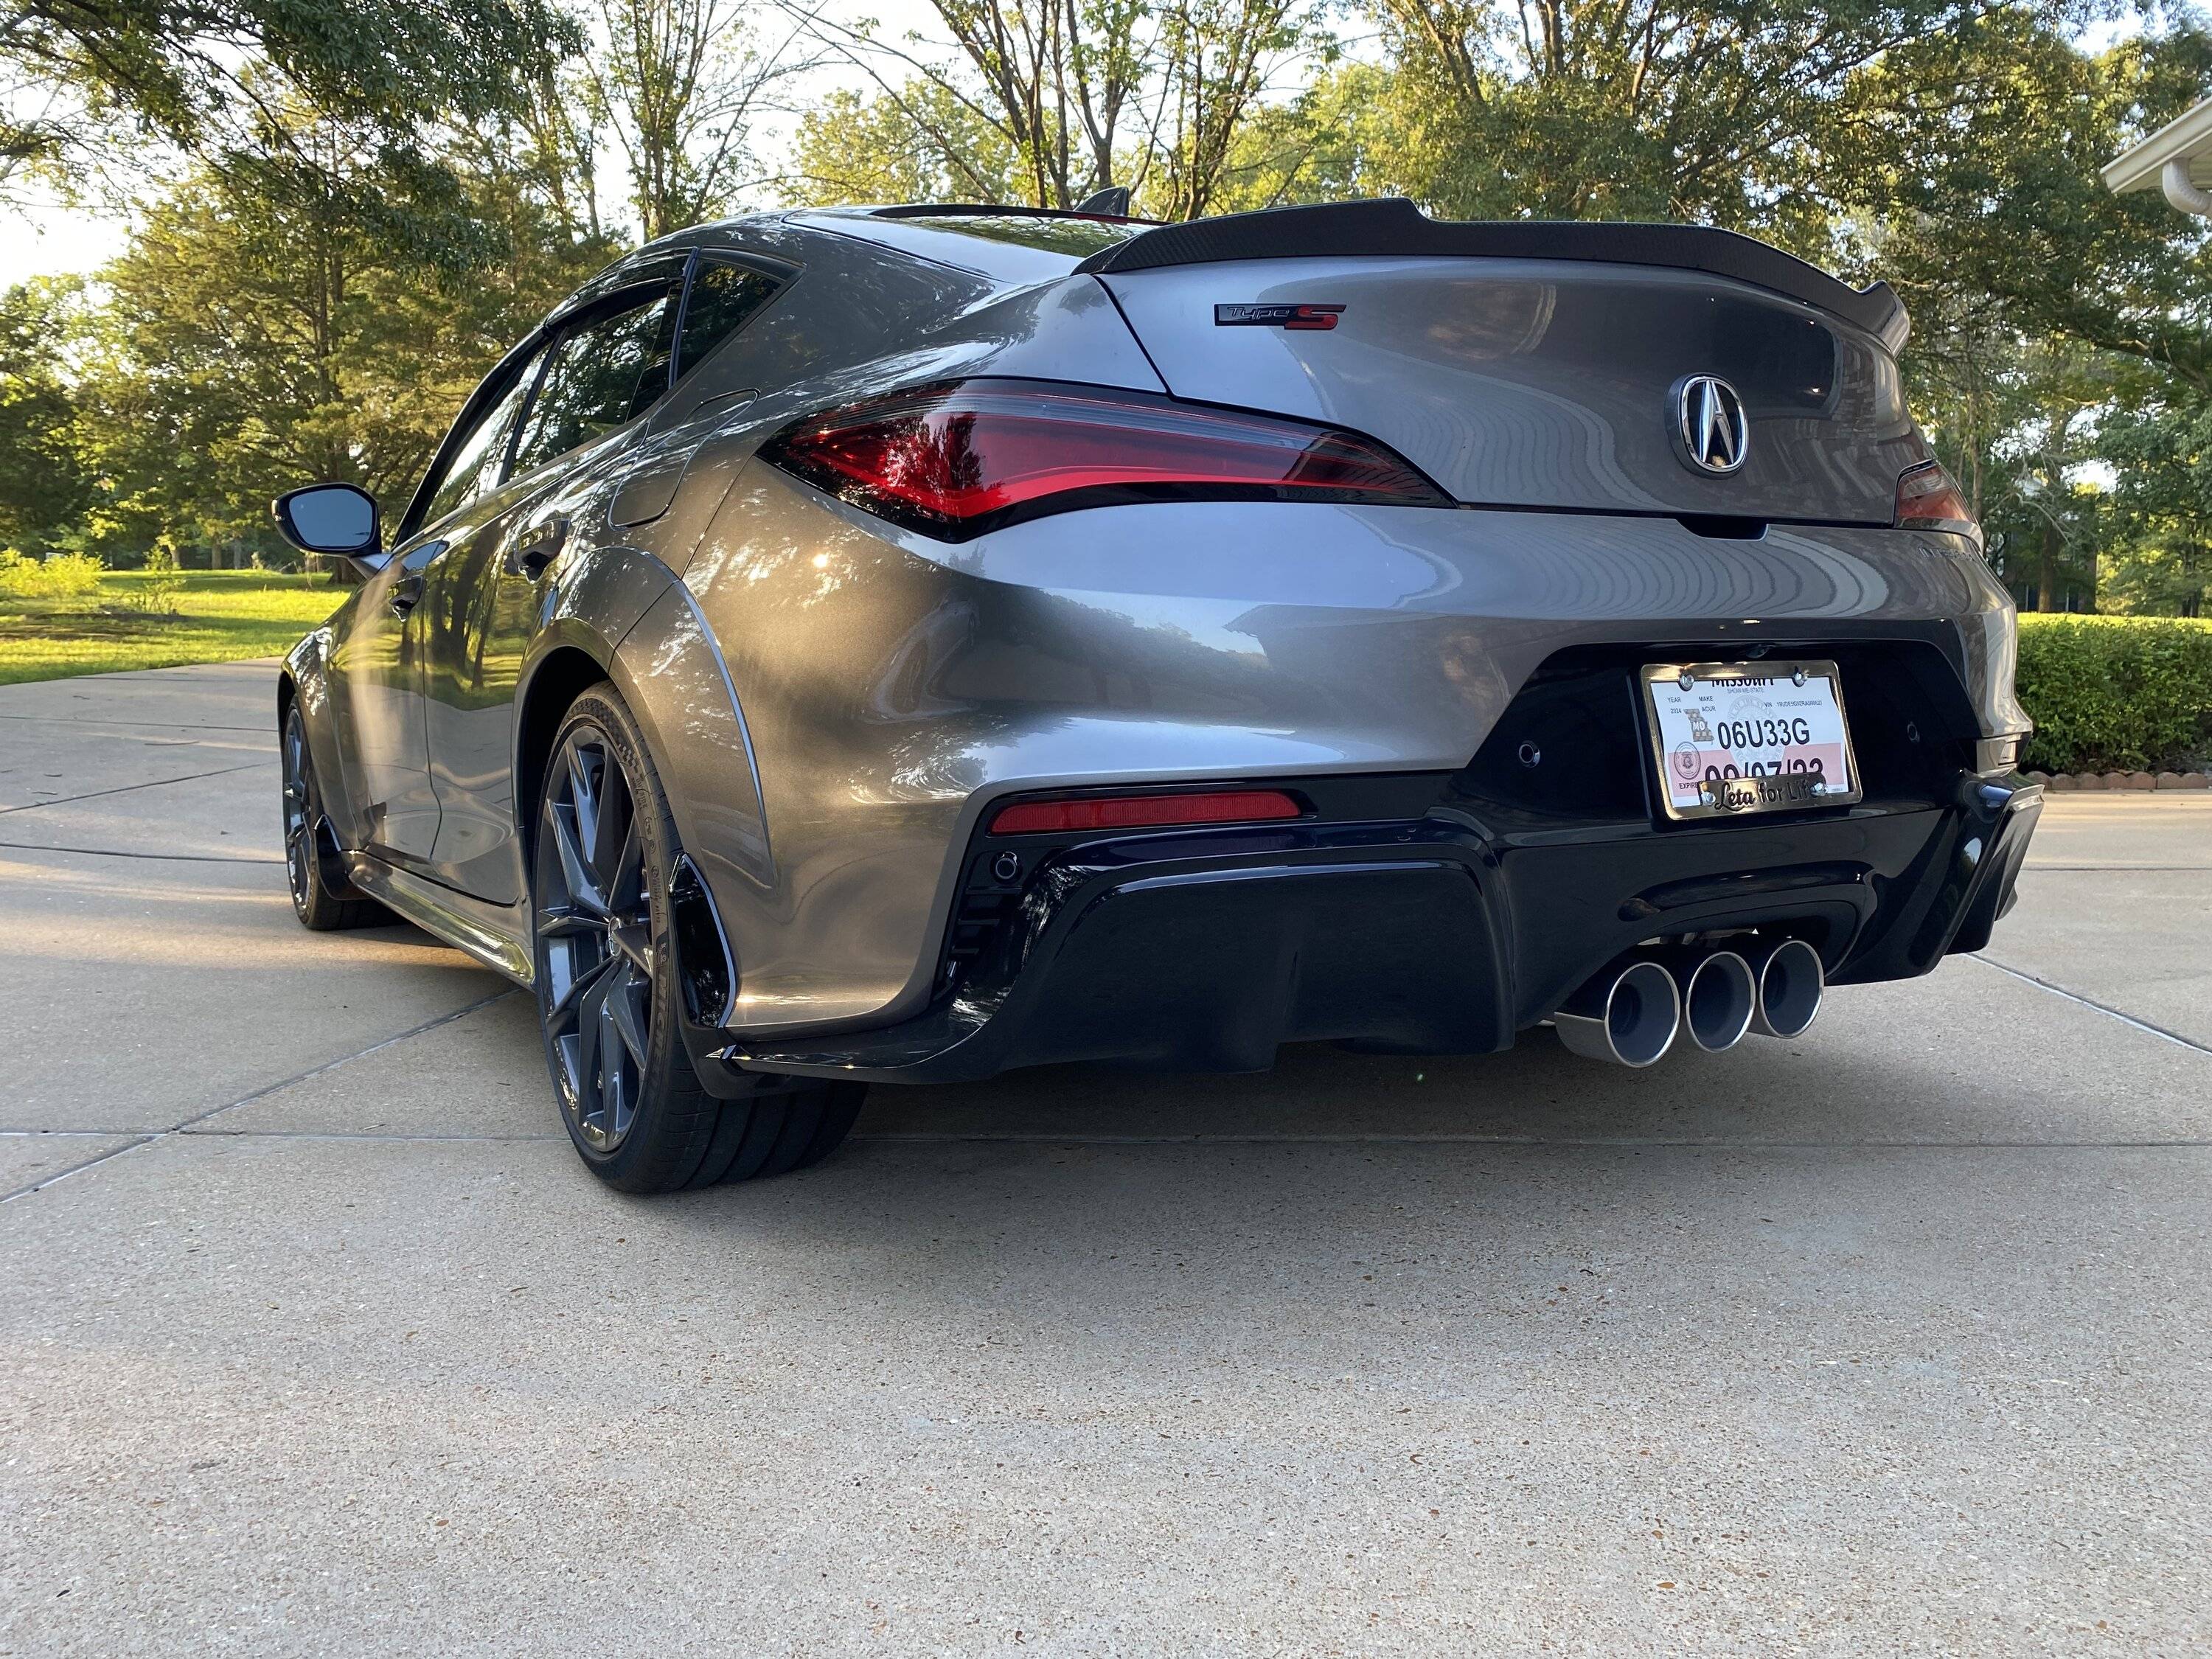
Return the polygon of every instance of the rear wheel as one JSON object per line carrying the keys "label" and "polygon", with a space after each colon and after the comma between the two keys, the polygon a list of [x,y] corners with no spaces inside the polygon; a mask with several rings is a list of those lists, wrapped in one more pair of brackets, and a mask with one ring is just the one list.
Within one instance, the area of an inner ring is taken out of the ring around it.
{"label": "rear wheel", "polygon": [[683,1045],[673,977],[667,880],[680,848],[665,796],[632,716],[610,687],[589,690],[571,706],[555,739],[539,804],[533,859],[536,982],[549,1066],[570,1138],[589,1169],[611,1185],[629,1192],[663,1192],[787,1172],[820,1160],[842,1141],[858,1113],[864,1085],[775,1078],[758,1079],[755,1094],[736,1101],[720,1100],[702,1089]]}
{"label": "rear wheel", "polygon": [[336,849],[331,846],[301,712],[295,702],[287,708],[281,740],[283,827],[289,886],[297,917],[309,930],[327,931],[377,924],[392,920],[388,912],[336,874]]}

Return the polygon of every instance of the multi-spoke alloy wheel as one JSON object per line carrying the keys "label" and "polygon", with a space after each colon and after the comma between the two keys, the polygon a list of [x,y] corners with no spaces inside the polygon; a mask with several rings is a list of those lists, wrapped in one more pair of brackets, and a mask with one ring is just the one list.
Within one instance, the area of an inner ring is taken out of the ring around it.
{"label": "multi-spoke alloy wheel", "polygon": [[315,809],[311,768],[303,721],[296,708],[288,712],[282,742],[283,787],[282,802],[283,836],[289,881],[295,909],[304,913],[308,904],[314,851],[313,842]]}
{"label": "multi-spoke alloy wheel", "polygon": [[386,920],[383,908],[331,872],[335,868],[335,848],[325,857],[324,811],[301,709],[295,702],[287,708],[280,746],[282,773],[282,818],[289,885],[297,916],[307,927],[321,932]]}
{"label": "multi-spoke alloy wheel", "polygon": [[554,738],[539,793],[532,856],[536,986],[550,1067],[572,1140],[596,1176],[624,1191],[661,1192],[782,1173],[815,1163],[840,1144],[856,1116],[864,1091],[859,1085],[733,1074],[716,1080],[726,1099],[703,1087],[684,1041],[669,916],[669,877],[681,854],[673,818],[638,725],[611,687],[600,685],[579,696]]}
{"label": "multi-spoke alloy wheel", "polygon": [[652,963],[653,918],[635,792],[603,731],[580,721],[568,728],[549,770],[540,825],[537,927],[543,973],[541,1006],[558,1069],[557,1084],[576,1131],[592,1148],[610,1153],[621,1145],[635,1121],[648,1066],[654,997]]}

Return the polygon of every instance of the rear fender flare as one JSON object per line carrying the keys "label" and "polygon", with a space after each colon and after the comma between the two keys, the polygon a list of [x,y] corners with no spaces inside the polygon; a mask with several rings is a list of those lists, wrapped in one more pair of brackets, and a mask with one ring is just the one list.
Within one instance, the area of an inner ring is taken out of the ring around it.
{"label": "rear fender flare", "polygon": [[740,699],[714,636],[686,586],[673,582],[623,640],[611,663],[612,678],[647,738],[682,842],[713,893],[739,964],[744,962],[744,916],[769,901],[776,879],[758,763]]}
{"label": "rear fender flare", "polygon": [[718,894],[734,876],[763,889],[774,881],[765,812],[750,734],[720,649],[689,591],[658,558],[633,547],[594,549],[586,560],[556,568],[556,582],[518,684],[513,759],[517,827],[528,857],[540,769],[562,710],[586,685],[601,678],[611,683],[641,726],[684,844]]}

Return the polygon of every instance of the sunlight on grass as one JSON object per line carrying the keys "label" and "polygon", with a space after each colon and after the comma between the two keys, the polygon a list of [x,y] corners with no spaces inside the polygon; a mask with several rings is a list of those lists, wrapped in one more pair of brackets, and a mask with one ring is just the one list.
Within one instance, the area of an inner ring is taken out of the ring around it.
{"label": "sunlight on grass", "polygon": [[0,597],[0,684],[280,655],[343,602],[349,590],[331,586],[327,577],[246,570],[178,572],[169,580],[181,583],[173,616],[155,616],[130,607],[149,577],[143,572],[104,572],[97,597],[88,608],[37,599]]}

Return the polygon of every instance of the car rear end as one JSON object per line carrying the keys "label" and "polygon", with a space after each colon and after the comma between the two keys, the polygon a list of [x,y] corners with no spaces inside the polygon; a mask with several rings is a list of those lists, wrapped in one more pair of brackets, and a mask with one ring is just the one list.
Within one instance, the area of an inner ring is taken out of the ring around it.
{"label": "car rear end", "polygon": [[[733,501],[744,519],[690,580],[726,644],[746,629],[730,596],[776,608],[794,576],[770,547],[854,569],[850,589],[787,597],[794,628],[736,647],[773,837],[836,867],[835,882],[794,884],[738,957],[793,988],[702,1047],[728,1066],[922,1080],[1075,1058],[1218,1070],[1266,1066],[1281,1042],[1325,1039],[1395,1052],[1490,1051],[1547,1018],[1580,1051],[1646,1064],[1680,1031],[1707,1048],[1803,1029],[1823,982],[1905,977],[1983,942],[2009,896],[2040,797],[2009,775],[2025,720],[2012,697],[2013,618],[1966,512],[1905,411],[1895,362],[1905,322],[1887,289],[1852,290],[1758,243],[1679,228],[1439,225],[1399,204],[1263,214],[1103,240],[1070,282],[1102,289],[1157,378],[1005,372],[1006,357],[830,402],[769,434]],[[868,681],[856,698],[821,696],[825,653]],[[853,995],[810,1004],[826,971]]]}

